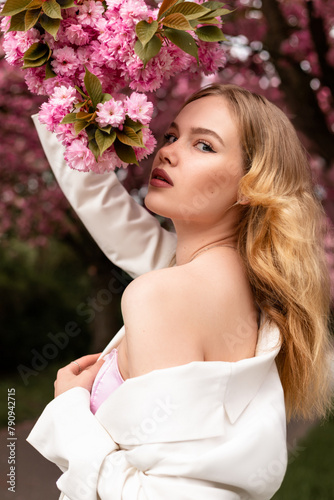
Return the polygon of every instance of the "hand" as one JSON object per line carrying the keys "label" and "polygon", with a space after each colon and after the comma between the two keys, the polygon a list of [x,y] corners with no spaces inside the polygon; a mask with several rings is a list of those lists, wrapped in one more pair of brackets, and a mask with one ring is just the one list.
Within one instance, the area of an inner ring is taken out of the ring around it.
{"label": "hand", "polygon": [[82,387],[91,392],[94,380],[99,370],[104,363],[103,359],[97,361],[101,353],[81,357],[75,362],[77,363],[72,362],[58,371],[56,380],[54,384],[55,390],[55,397],[72,388],[77,387]]}

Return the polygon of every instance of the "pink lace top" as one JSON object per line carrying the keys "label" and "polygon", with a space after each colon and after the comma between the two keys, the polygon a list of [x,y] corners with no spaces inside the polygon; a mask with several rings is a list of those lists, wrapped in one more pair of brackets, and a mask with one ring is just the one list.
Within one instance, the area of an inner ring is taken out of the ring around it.
{"label": "pink lace top", "polygon": [[98,373],[96,377],[92,388],[90,402],[90,408],[94,415],[99,407],[112,392],[124,382],[119,370],[117,361],[118,355],[118,350],[115,348],[103,358],[105,361]]}

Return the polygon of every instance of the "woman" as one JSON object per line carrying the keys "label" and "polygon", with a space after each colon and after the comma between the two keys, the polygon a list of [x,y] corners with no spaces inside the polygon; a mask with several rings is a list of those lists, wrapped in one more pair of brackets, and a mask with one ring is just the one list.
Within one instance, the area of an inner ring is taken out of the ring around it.
{"label": "woman", "polygon": [[[152,211],[172,219],[178,239],[159,228],[149,215],[126,200],[127,196],[114,178],[66,172],[49,141],[45,148],[64,191],[97,241],[111,259],[133,275],[145,273],[130,284],[123,295],[122,306],[125,326],[107,347],[99,361],[97,355],[85,356],[60,370],[55,385],[55,399],[47,406],[28,439],[44,456],[58,464],[63,473],[57,483],[64,499],[220,499],[269,499],[280,486],[286,468],[285,407],[289,416],[324,415],[330,404],[326,364],[329,348],[327,321],[329,296],[327,276],[318,231],[323,213],[313,195],[305,154],[291,125],[283,113],[265,99],[235,86],[213,85],[194,94],[186,103],[166,133],[164,144],[154,159],[145,205]],[[134,227],[139,257],[137,270],[133,254],[135,248],[130,229]],[[106,238],[110,215],[121,220]],[[167,267],[175,248],[175,265]],[[151,270],[143,267],[143,252]]]}

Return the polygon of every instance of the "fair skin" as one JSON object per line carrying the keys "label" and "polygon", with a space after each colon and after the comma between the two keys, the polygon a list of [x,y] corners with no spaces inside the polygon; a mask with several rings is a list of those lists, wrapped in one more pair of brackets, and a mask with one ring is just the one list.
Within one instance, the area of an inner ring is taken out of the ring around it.
{"label": "fair skin", "polygon": [[[133,281],[122,295],[122,310],[126,334],[118,346],[118,360],[119,368],[124,379],[139,376],[156,369],[168,368],[196,361],[225,361],[232,362],[254,356],[257,337],[257,313],[252,294],[240,257],[235,249],[238,237],[237,226],[240,215],[240,206],[233,206],[238,198],[238,185],[243,173],[243,159],[237,124],[224,98],[220,96],[208,96],[188,104],[179,114],[168,130],[164,144],[155,157],[152,168],[163,169],[172,181],[173,186],[161,187],[150,183],[145,203],[151,211],[172,219],[177,235],[176,266],[146,273]],[[71,363],[59,373],[56,384],[56,396],[77,385],[90,390],[102,360],[95,364],[95,358],[84,357],[77,361],[84,364],[83,372],[78,375],[78,367]],[[212,246],[209,251],[200,251]]]}

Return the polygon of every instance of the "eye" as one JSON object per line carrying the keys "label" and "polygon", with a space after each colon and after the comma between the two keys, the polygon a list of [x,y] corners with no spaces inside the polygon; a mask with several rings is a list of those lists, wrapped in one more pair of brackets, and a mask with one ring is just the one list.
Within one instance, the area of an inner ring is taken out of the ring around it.
{"label": "eye", "polygon": [[203,152],[210,152],[214,153],[217,151],[214,151],[214,150],[210,144],[202,140],[196,143],[196,147],[201,146],[198,149]]}
{"label": "eye", "polygon": [[164,139],[163,143],[166,144],[166,143],[170,143],[170,144],[176,141],[177,139],[177,137],[173,134],[168,133],[164,134]]}

